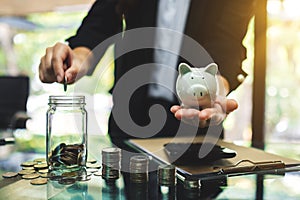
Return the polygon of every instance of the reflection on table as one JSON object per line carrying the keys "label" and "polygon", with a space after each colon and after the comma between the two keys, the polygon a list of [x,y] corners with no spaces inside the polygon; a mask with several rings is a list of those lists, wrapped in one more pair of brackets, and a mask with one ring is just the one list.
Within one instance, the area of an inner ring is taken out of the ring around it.
{"label": "reflection on table", "polygon": [[[130,173],[124,171],[120,178],[115,181],[106,181],[100,176],[91,175],[91,179],[87,181],[79,181],[70,185],[64,185],[60,184],[56,181],[49,180],[46,185],[31,185],[28,180],[23,179],[19,176],[12,178],[2,178],[3,172],[13,171],[17,172],[21,170],[20,163],[40,157],[45,157],[44,138],[40,135],[32,135],[29,133],[23,133],[22,137],[16,138],[16,144],[10,145],[0,146],[0,197],[5,200],[16,199],[83,199],[91,200],[96,199],[140,199],[144,200],[161,199],[258,199],[300,199],[300,192],[299,188],[300,180],[300,167],[296,167],[284,170],[270,171],[261,172],[254,174],[246,174],[235,176],[229,176],[209,177],[199,180],[191,180],[187,177],[183,178],[177,178],[177,182],[176,186],[159,186],[157,179],[157,171],[150,171],[148,182],[139,184],[130,182]],[[101,163],[101,149],[111,146],[109,139],[105,136],[92,135],[89,139],[88,147],[89,155]],[[151,165],[160,165],[154,160],[150,160]],[[33,144],[36,144],[36,152]],[[24,145],[28,145],[27,149]]]}

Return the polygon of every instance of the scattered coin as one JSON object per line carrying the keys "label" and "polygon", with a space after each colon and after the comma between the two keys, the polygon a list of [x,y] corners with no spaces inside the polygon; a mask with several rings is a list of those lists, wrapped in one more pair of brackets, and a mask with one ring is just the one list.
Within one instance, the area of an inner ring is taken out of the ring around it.
{"label": "scattered coin", "polygon": [[35,165],[36,163],[37,165],[37,162],[31,161],[28,161],[24,162],[20,165],[23,167],[31,167]]}
{"label": "scattered coin", "polygon": [[18,174],[23,175],[31,174],[35,173],[35,170],[22,170],[18,172]]}
{"label": "scattered coin", "polygon": [[94,168],[88,168],[85,170],[89,173],[94,173],[100,171],[98,169]]}
{"label": "scattered coin", "polygon": [[44,173],[48,173],[50,171],[47,169],[39,169],[38,172],[44,174]]}
{"label": "scattered coin", "polygon": [[54,176],[50,173],[42,173],[41,172],[40,177],[45,178],[51,178],[49,177]]}
{"label": "scattered coin", "polygon": [[1,177],[6,178],[10,178],[15,177],[19,174],[15,172],[7,172],[1,175],[3,176]]}
{"label": "scattered coin", "polygon": [[32,180],[29,182],[33,185],[42,185],[47,183],[48,181],[48,179],[46,178],[37,178]]}
{"label": "scattered coin", "polygon": [[101,167],[101,165],[97,163],[86,163],[86,167],[89,168],[100,169]]}
{"label": "scattered coin", "polygon": [[97,162],[97,160],[92,158],[88,158],[87,161],[87,163],[92,163],[93,164]]}
{"label": "scattered coin", "polygon": [[100,171],[93,173],[93,175],[98,176],[102,176],[102,172]]}
{"label": "scattered coin", "polygon": [[22,167],[23,170],[34,170],[34,167]]}
{"label": "scattered coin", "polygon": [[33,160],[34,162],[41,163],[46,163],[46,159],[44,158],[37,158]]}
{"label": "scattered coin", "polygon": [[40,175],[36,173],[32,173],[34,174],[27,174],[22,176],[23,179],[34,179],[39,177]]}
{"label": "scattered coin", "polygon": [[76,179],[71,177],[65,177],[61,178],[58,182],[60,184],[67,185],[74,184],[76,181]]}
{"label": "scattered coin", "polygon": [[38,164],[34,165],[34,168],[38,170],[41,169],[49,168],[47,167],[49,166],[45,163],[40,163],[42,164]]}

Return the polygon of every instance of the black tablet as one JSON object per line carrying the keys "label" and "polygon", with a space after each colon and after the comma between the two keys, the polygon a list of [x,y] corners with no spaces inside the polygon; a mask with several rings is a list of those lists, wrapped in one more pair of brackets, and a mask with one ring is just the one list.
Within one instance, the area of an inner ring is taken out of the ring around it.
{"label": "black tablet", "polygon": [[[169,158],[170,161],[175,164],[186,165],[192,165],[204,163],[208,163],[213,162],[217,160],[229,158],[232,158],[236,156],[236,152],[232,150],[215,144],[209,143],[191,143],[193,144],[187,143],[166,143],[168,144],[164,144],[164,149]],[[200,150],[201,148],[201,152],[200,154]]]}

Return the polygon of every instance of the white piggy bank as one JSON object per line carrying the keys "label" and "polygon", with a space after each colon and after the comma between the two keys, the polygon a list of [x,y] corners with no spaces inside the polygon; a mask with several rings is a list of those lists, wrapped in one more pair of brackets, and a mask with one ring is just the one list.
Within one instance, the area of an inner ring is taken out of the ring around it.
{"label": "white piggy bank", "polygon": [[179,71],[179,75],[176,82],[176,91],[178,96],[181,101],[183,107],[192,107],[200,109],[211,107],[212,104],[216,98],[217,86],[217,81],[216,76],[218,69],[217,65],[213,62],[204,68],[197,68],[191,67],[185,63],[180,63],[178,71]]}

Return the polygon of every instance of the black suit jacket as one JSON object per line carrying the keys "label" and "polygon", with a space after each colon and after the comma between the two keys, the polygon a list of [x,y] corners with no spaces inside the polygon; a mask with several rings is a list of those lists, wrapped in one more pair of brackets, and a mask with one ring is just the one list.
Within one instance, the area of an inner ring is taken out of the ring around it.
{"label": "black suit jacket", "polygon": [[[248,23],[253,14],[254,0],[191,0],[190,8],[185,29],[185,34],[193,39],[204,48],[218,65],[221,74],[228,79],[231,89],[235,89],[240,83],[237,79],[238,74],[245,74],[241,68],[241,63],[246,57],[246,52],[242,42],[247,30]],[[98,0],[92,7],[88,14],[83,21],[75,36],[68,39],[71,48],[83,46],[93,49],[97,49],[97,58],[95,64],[100,59],[109,45],[115,43],[115,54],[117,55],[130,45],[135,44],[135,38],[128,38],[126,32],[123,39],[120,34],[112,39],[106,40],[116,34],[122,32],[122,15],[116,12],[116,5],[118,2],[114,0]],[[147,98],[147,86],[145,85],[137,89],[131,97],[129,105],[121,98],[114,98],[114,108],[119,107],[129,107],[130,117],[121,111],[118,113],[124,121],[131,117],[134,122],[140,126],[145,126],[150,122],[149,113],[149,109],[153,104],[158,103],[164,106],[167,111],[167,121],[164,127],[158,135],[174,135],[178,129],[179,123],[169,111],[170,106],[180,102],[166,102],[162,100],[152,99]],[[137,0],[135,6],[125,13],[126,25],[126,30],[147,27],[156,27],[157,0]],[[119,81],[121,77],[134,67],[153,62],[153,49],[149,48],[144,48],[132,51],[115,58],[115,84]],[[197,52],[189,52],[189,47],[183,40],[182,50],[194,56],[195,59],[188,60],[181,58],[193,65],[199,67],[206,65],[208,61],[198,56]],[[125,135],[124,131],[119,128],[113,117],[110,117],[110,131],[112,135],[119,136],[121,131]],[[151,43],[154,37],[151,36],[145,39]],[[145,71],[146,76],[149,73]]]}

